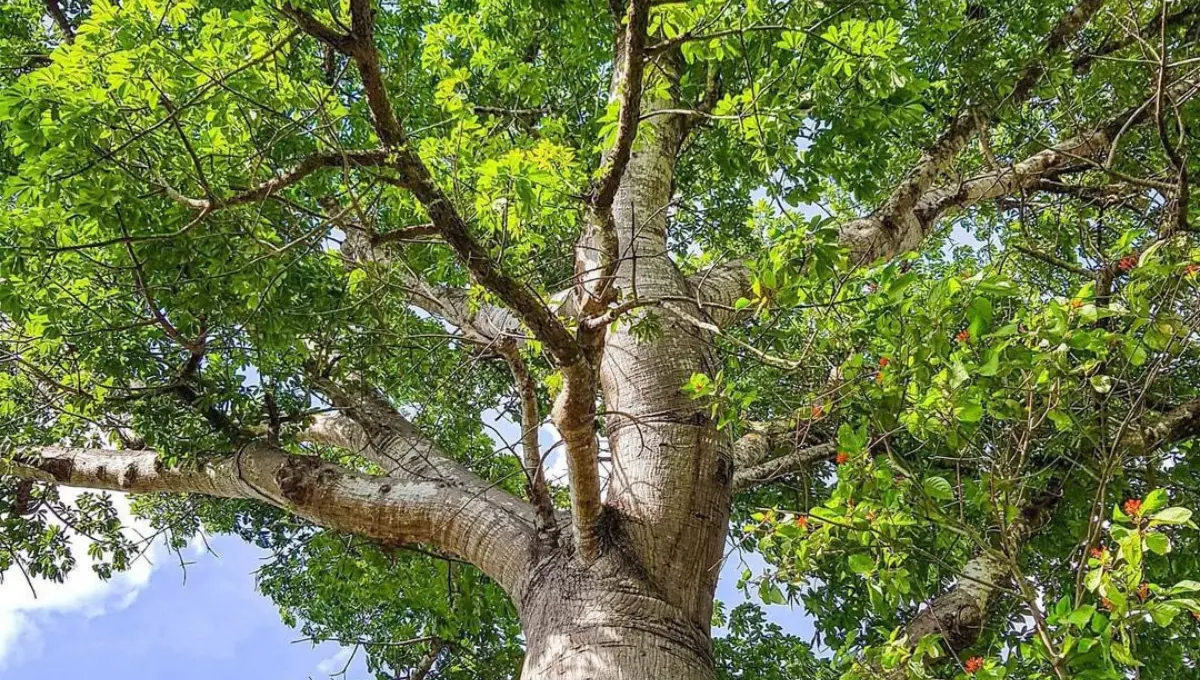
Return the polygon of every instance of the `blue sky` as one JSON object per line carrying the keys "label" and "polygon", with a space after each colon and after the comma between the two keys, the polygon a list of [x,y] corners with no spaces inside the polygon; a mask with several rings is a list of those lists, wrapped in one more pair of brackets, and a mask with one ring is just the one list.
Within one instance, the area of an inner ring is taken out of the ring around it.
{"label": "blue sky", "polygon": [[[211,543],[216,555],[184,551],[191,563],[184,574],[175,558],[159,548],[152,557],[153,564],[146,562],[108,582],[99,582],[86,567],[77,570],[66,584],[40,584],[36,600],[21,579],[8,578],[0,587],[0,678],[88,678],[92,680],[210,680],[221,677],[261,680],[322,680],[342,670],[350,652],[334,644],[293,643],[300,635],[283,625],[272,602],[255,591],[253,573],[265,554],[234,537],[213,537]],[[801,611],[779,606],[769,608],[770,617],[796,633],[810,638],[812,627]],[[732,606],[742,599],[734,587],[742,565],[735,555],[726,566],[718,597]],[[366,680],[368,676],[360,658],[353,661],[344,680]],[[761,564],[748,555],[751,567]]]}
{"label": "blue sky", "polygon": [[[86,567],[77,570],[65,584],[36,584],[39,598],[33,599],[21,579],[8,578],[0,588],[0,678],[89,678],[93,680],[210,680],[221,677],[263,680],[297,680],[325,678],[342,669],[338,645],[291,644],[300,635],[283,625],[272,602],[255,591],[253,574],[263,555],[261,551],[233,537],[214,537],[212,546],[219,556],[197,554],[193,549],[185,551],[185,557],[195,562],[187,567],[186,580],[176,558],[160,548],[151,556],[153,564],[146,562],[106,583],[98,581]],[[366,678],[359,665],[346,678]]]}

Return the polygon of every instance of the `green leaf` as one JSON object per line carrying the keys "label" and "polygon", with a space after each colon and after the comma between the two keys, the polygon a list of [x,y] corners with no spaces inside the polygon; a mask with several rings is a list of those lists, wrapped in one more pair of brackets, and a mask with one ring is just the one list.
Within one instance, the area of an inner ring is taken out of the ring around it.
{"label": "green leaf", "polygon": [[1166,525],[1181,525],[1189,523],[1193,513],[1190,509],[1182,507],[1171,507],[1156,513],[1152,516],[1151,526]]}
{"label": "green leaf", "polygon": [[1066,622],[1079,628],[1083,628],[1087,626],[1091,618],[1096,613],[1096,607],[1092,605],[1082,605],[1074,610],[1066,618]]}
{"label": "green leaf", "polygon": [[950,500],[954,498],[953,488],[949,481],[942,477],[934,476],[925,479],[923,485],[924,492],[930,497],[940,500]]}
{"label": "green leaf", "polygon": [[962,422],[967,423],[975,423],[981,420],[983,415],[983,405],[976,401],[969,401],[959,407],[956,411],[958,419]]}
{"label": "green leaf", "polygon": [[1070,430],[1074,424],[1072,418],[1068,413],[1056,409],[1052,409],[1046,414],[1053,423],[1058,431],[1062,432]]}
{"label": "green leaf", "polygon": [[987,298],[979,297],[975,297],[967,309],[968,329],[972,337],[979,338],[985,334],[993,319],[993,308],[991,302]]}
{"label": "green leaf", "polygon": [[1140,666],[1141,664],[1132,655],[1127,646],[1119,642],[1113,642],[1110,648],[1112,653],[1113,658],[1119,662],[1128,666]]}
{"label": "green leaf", "polygon": [[781,589],[772,581],[765,580],[760,583],[759,592],[760,598],[764,604],[771,605],[785,605],[787,601]]}
{"label": "green leaf", "polygon": [[874,571],[876,565],[873,559],[868,555],[861,553],[850,554],[848,561],[848,565],[852,572],[858,574],[868,574]]}
{"label": "green leaf", "polygon": [[1149,492],[1143,500],[1142,511],[1142,515],[1148,515],[1158,511],[1166,507],[1169,502],[1167,492],[1163,489],[1156,489]]}
{"label": "green leaf", "polygon": [[1101,394],[1106,394],[1112,390],[1112,378],[1107,375],[1095,375],[1090,378],[1089,381],[1095,391]]}
{"label": "green leaf", "polygon": [[1166,603],[1157,603],[1149,606],[1148,611],[1154,622],[1159,626],[1165,628],[1169,626],[1175,618],[1181,611],[1179,607]]}
{"label": "green leaf", "polygon": [[987,377],[995,376],[999,371],[1001,348],[989,348],[986,353],[984,362],[980,367],[978,371],[979,375]]}
{"label": "green leaf", "polygon": [[1146,547],[1153,552],[1159,555],[1165,555],[1169,553],[1171,549],[1170,539],[1162,533],[1154,532],[1146,535],[1145,540]]}

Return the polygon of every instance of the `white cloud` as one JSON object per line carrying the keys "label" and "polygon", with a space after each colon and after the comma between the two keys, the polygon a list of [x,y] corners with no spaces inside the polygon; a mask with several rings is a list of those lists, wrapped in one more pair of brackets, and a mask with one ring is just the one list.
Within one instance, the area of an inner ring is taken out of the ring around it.
{"label": "white cloud", "polygon": [[319,662],[317,666],[317,671],[322,674],[331,676],[342,672],[347,666],[354,651],[352,648],[344,647],[338,650],[334,655]]}
{"label": "white cloud", "polygon": [[[0,585],[0,669],[22,657],[35,657],[42,649],[41,630],[51,616],[69,614],[91,618],[129,607],[149,582],[156,558],[163,549],[157,544],[149,549],[129,570],[117,574],[107,581],[100,579],[91,568],[91,561],[87,554],[88,539],[73,535],[70,546],[77,563],[63,583],[34,580],[35,594],[17,571],[11,571]],[[122,494],[113,494],[113,502],[132,537],[152,535],[149,524],[131,517],[128,499]],[[80,492],[62,488],[61,493],[64,500],[72,501]]]}

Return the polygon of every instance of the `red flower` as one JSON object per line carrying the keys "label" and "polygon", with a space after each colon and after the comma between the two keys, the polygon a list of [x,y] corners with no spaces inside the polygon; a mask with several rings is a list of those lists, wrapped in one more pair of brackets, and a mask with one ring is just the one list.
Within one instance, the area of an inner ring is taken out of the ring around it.
{"label": "red flower", "polygon": [[842,451],[844,452],[838,452],[835,460],[837,465],[842,465],[848,462],[850,458],[849,453]]}
{"label": "red flower", "polygon": [[1121,258],[1118,263],[1118,267],[1121,271],[1126,272],[1130,271],[1138,265],[1138,257],[1135,253]]}
{"label": "red flower", "polygon": [[795,518],[794,522],[795,526],[803,530],[807,528],[809,520],[808,516],[804,515],[800,515]]}
{"label": "red flower", "polygon": [[1091,557],[1099,561],[1103,561],[1107,555],[1107,551],[1103,549],[1094,547],[1090,551]]}
{"label": "red flower", "polygon": [[1150,594],[1149,589],[1148,583],[1143,583],[1138,587],[1137,594],[1140,600],[1144,601],[1148,599]]}
{"label": "red flower", "polygon": [[1141,512],[1142,505],[1142,501],[1138,499],[1129,499],[1124,503],[1123,508],[1125,514],[1134,517],[1139,517]]}
{"label": "red flower", "polygon": [[959,332],[955,337],[959,343],[965,343],[969,341],[971,337],[969,330],[964,329]]}
{"label": "red flower", "polygon": [[965,668],[965,672],[972,675],[983,669],[984,664],[984,660],[980,657],[971,657],[966,661]]}
{"label": "red flower", "polygon": [[882,368],[889,366],[890,360],[887,356],[882,356],[879,360],[879,366]]}

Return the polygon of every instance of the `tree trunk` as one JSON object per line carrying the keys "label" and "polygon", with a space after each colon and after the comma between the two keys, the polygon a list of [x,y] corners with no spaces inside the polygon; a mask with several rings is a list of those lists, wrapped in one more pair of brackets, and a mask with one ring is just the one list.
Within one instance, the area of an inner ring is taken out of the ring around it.
{"label": "tree trunk", "polygon": [[[601,527],[601,559],[585,565],[575,556],[551,556],[535,569],[519,608],[528,645],[522,680],[712,680],[715,676],[710,635],[712,608],[727,532],[733,470],[731,437],[717,429],[704,404],[689,398],[682,389],[693,373],[714,374],[718,368],[713,339],[673,312],[676,308],[695,318],[703,315],[685,278],[670,257],[666,237],[676,158],[684,133],[684,120],[671,114],[644,119],[611,208],[621,261],[615,277],[622,299],[662,300],[667,304],[638,313],[654,315],[659,331],[648,336],[630,331],[637,314],[608,334],[599,368],[607,435],[612,461]],[[643,111],[675,106],[671,101],[643,101]],[[617,73],[614,94],[621,92]]]}
{"label": "tree trunk", "polygon": [[[711,680],[716,677],[710,635],[712,609],[727,531],[733,467],[729,434],[718,431],[704,404],[689,398],[681,389],[694,372],[712,374],[718,369],[712,337],[686,322],[675,310],[702,317],[689,284],[670,257],[666,236],[676,160],[685,130],[683,118],[664,114],[643,120],[611,202],[611,234],[593,233],[590,245],[581,249],[584,271],[594,271],[602,239],[615,236],[619,263],[614,275],[621,300],[656,300],[665,304],[635,312],[607,334],[598,367],[605,427],[612,465],[598,527],[598,558],[568,550],[539,556],[517,604],[528,645],[521,680]],[[659,331],[648,335],[631,331],[642,315],[653,314]],[[672,100],[642,101],[642,111],[676,107]],[[620,67],[611,88],[615,100],[625,91]],[[604,230],[602,214],[593,227]]]}
{"label": "tree trunk", "polygon": [[600,562],[585,567],[569,560],[553,560],[537,573],[546,577],[531,584],[520,610],[527,646],[521,680],[712,680],[715,676],[708,625],[699,625],[678,607],[663,600],[648,579],[635,575],[636,568],[617,559],[602,558]]}

